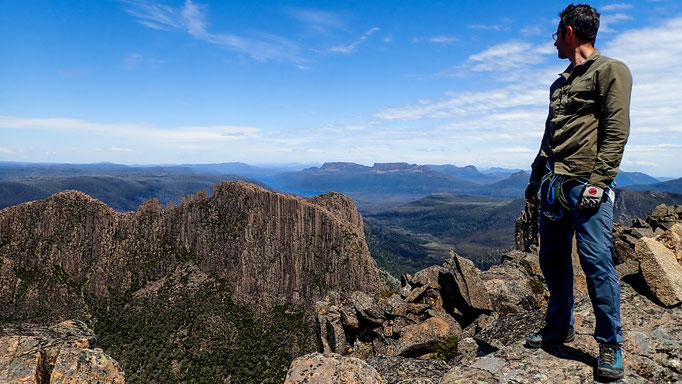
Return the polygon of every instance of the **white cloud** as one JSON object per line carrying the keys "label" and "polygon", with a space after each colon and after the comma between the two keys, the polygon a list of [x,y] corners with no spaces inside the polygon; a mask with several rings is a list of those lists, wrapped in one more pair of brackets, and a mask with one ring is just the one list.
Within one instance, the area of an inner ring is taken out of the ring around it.
{"label": "white cloud", "polygon": [[629,15],[621,13],[611,15],[602,15],[600,18],[600,24],[599,33],[610,33],[617,31],[611,27],[611,25],[630,20],[633,18]]}
{"label": "white cloud", "polygon": [[361,43],[362,43],[375,32],[379,31],[379,27],[373,27],[362,35],[359,39],[348,45],[343,45],[335,46],[329,49],[330,52],[338,53],[349,54],[353,53]]}
{"label": "white cloud", "polygon": [[336,12],[302,8],[290,8],[286,10],[287,14],[297,20],[305,24],[314,30],[321,33],[326,33],[330,30],[335,29],[343,29],[345,25],[340,16]]}
{"label": "white cloud", "polygon": [[550,41],[539,45],[534,45],[529,42],[523,41],[507,41],[493,46],[479,53],[475,54],[469,56],[467,61],[463,65],[455,67],[448,71],[441,73],[441,75],[448,76],[459,74],[464,76],[468,71],[483,72],[487,72],[491,71],[502,72],[520,68],[527,68],[531,65],[538,64],[544,62],[549,54],[557,52]]}
{"label": "white cloud", "polygon": [[511,29],[507,26],[495,25],[472,24],[467,26],[470,27],[468,28],[475,29],[484,30],[505,31]]}
{"label": "white cloud", "polygon": [[246,54],[257,61],[264,61],[276,59],[297,62],[302,60],[298,55],[300,48],[297,44],[280,37],[262,33],[256,33],[251,37],[247,37],[233,34],[209,32],[206,17],[208,6],[196,3],[191,0],[186,0],[183,6],[178,8],[159,4],[153,0],[120,0],[129,5],[127,12],[137,18],[139,23],[154,29],[167,31],[180,30],[199,40],[224,48]]}
{"label": "white cloud", "polygon": [[134,151],[132,149],[117,147],[112,147],[111,146],[110,151],[115,152],[127,152],[129,153]]}
{"label": "white cloud", "polygon": [[5,154],[12,154],[13,152],[10,148],[2,146],[0,146],[0,153]]}
{"label": "white cloud", "polygon": [[[408,105],[384,109],[373,115],[383,122],[372,129],[372,136],[363,138],[369,145],[380,138],[390,143],[395,152],[402,148],[416,158],[431,161],[448,153],[444,146],[461,153],[452,159],[466,157],[470,159],[477,153],[487,156],[494,165],[507,161],[517,167],[527,167],[539,145],[547,112],[548,86],[567,63],[555,60],[543,65],[548,54],[554,55],[556,51],[549,43],[538,46],[522,41],[496,45],[470,57],[460,70],[497,71],[507,67],[511,72],[504,73],[514,81],[482,92],[451,92],[436,100],[420,100]],[[634,81],[631,108],[631,134],[623,160],[624,170],[640,170],[652,174],[680,174],[679,155],[682,151],[682,115],[679,92],[682,87],[682,72],[679,65],[682,54],[682,17],[660,21],[656,26],[623,31],[600,47],[602,54],[624,61],[632,71]]]}
{"label": "white cloud", "polygon": [[15,129],[45,131],[53,131],[83,135],[97,135],[108,137],[126,138],[133,142],[140,141],[166,143],[189,142],[221,142],[261,138],[259,128],[223,125],[207,126],[157,127],[148,124],[102,123],[70,118],[38,118],[7,116],[0,116],[0,129]]}
{"label": "white cloud", "polygon": [[433,43],[442,44],[449,44],[458,41],[458,38],[453,36],[443,35],[438,36],[430,37],[429,42]]}
{"label": "white cloud", "polygon": [[600,12],[621,11],[622,10],[632,9],[633,5],[632,4],[622,3],[613,3],[615,4],[611,4],[599,7],[598,10]]}
{"label": "white cloud", "polygon": [[136,69],[143,58],[143,55],[142,55],[138,53],[131,53],[123,58],[122,61],[124,68],[128,70]]}

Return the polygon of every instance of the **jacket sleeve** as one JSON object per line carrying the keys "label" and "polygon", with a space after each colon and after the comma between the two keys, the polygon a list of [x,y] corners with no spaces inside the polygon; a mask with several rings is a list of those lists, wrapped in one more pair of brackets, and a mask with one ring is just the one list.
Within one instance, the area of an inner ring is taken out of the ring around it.
{"label": "jacket sleeve", "polygon": [[608,187],[616,177],[629,134],[630,124],[629,112],[632,82],[632,77],[628,68],[620,62],[615,61],[605,66],[597,75],[597,83],[601,105],[601,117],[599,127],[598,148],[597,159],[589,180],[590,184],[604,188]]}
{"label": "jacket sleeve", "polygon": [[549,131],[549,123],[551,115],[550,111],[545,124],[545,128],[540,148],[531,166],[531,173],[529,182],[539,184],[542,178],[545,173],[545,168],[548,157],[547,153],[544,150],[545,144],[548,139]]}

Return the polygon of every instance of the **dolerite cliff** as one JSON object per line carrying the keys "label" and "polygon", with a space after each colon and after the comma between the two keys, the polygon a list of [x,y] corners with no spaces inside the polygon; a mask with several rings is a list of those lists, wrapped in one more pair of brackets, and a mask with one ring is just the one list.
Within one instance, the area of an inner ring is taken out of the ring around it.
{"label": "dolerite cliff", "polygon": [[[259,364],[272,368],[275,353],[267,348],[306,351],[307,345],[300,330],[313,311],[314,303],[329,290],[360,290],[373,295],[388,289],[365,243],[361,220],[352,201],[343,195],[332,193],[305,199],[274,193],[244,182],[226,182],[214,188],[211,196],[201,193],[184,199],[180,205],[162,208],[158,201],[150,200],[131,213],[118,213],[101,202],[75,191],[62,192],[43,200],[23,204],[0,211],[0,321],[5,322],[28,321],[49,324],[68,319],[81,319],[91,323],[107,350],[125,367],[128,380],[135,381],[190,378],[194,360],[206,358],[206,351],[217,353],[213,371],[200,373],[207,381],[249,375],[229,370],[230,359],[240,360],[239,354],[228,355],[241,347],[243,353],[266,354],[266,358],[253,356],[253,367],[276,378],[281,369],[270,372]],[[158,367],[151,367],[142,360],[148,355],[161,360]],[[151,349],[175,348],[171,355],[163,358]],[[133,348],[140,338],[157,344]],[[195,341],[194,334],[204,334],[206,342]],[[260,352],[250,339],[264,344]],[[236,349],[219,349],[222,342]],[[264,381],[255,373],[251,382]],[[269,335],[280,340],[268,344]],[[253,327],[245,337],[243,328]],[[164,371],[173,377],[166,377],[156,371]],[[241,356],[243,366],[249,358]]]}

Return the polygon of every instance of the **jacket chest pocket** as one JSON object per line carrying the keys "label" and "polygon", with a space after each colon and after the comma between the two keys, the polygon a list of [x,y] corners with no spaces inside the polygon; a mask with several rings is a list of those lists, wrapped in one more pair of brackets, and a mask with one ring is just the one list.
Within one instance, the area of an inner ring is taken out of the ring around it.
{"label": "jacket chest pocket", "polygon": [[593,113],[597,98],[595,92],[595,84],[591,81],[575,82],[569,86],[565,87],[564,91],[565,95],[564,104],[566,114],[573,114],[584,115]]}

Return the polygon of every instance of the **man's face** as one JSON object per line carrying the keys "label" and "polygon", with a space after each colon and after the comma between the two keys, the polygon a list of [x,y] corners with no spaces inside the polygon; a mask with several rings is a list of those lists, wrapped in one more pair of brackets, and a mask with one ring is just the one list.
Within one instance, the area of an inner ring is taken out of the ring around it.
{"label": "man's face", "polygon": [[566,51],[566,32],[561,30],[561,28],[558,28],[556,33],[557,37],[555,41],[554,40],[554,45],[557,49],[558,53],[558,57],[561,59],[565,59],[569,57]]}

